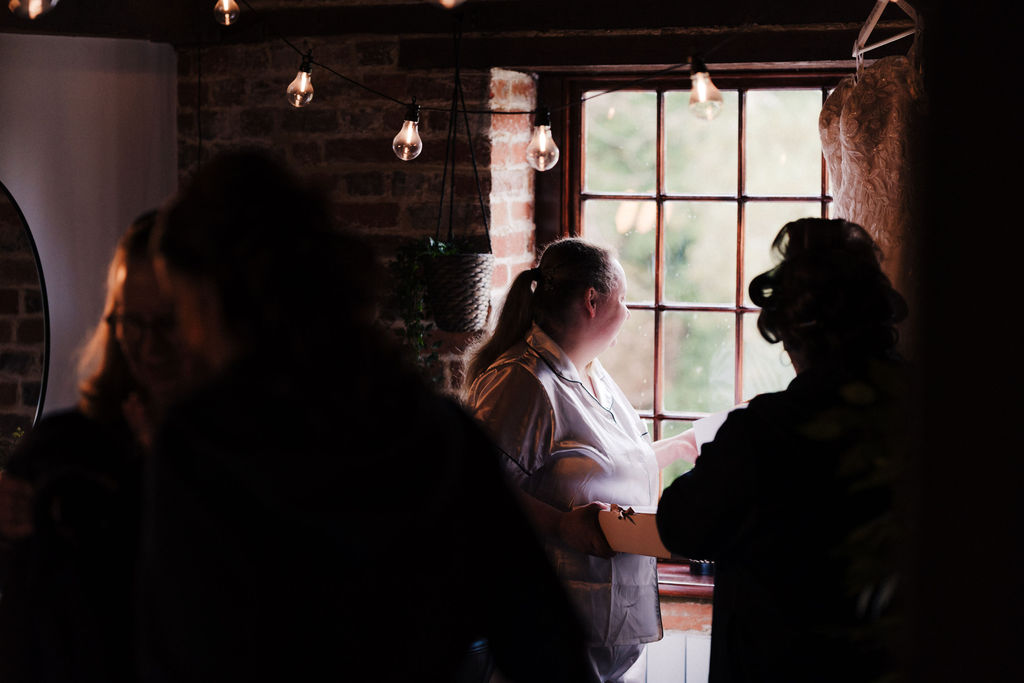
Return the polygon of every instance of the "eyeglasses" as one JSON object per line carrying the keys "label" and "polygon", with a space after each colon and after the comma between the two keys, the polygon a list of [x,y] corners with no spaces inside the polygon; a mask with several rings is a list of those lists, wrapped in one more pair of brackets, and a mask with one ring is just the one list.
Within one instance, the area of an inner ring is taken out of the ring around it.
{"label": "eyeglasses", "polygon": [[112,326],[116,337],[123,343],[134,346],[140,344],[147,332],[153,335],[159,340],[165,342],[173,340],[176,336],[176,321],[172,315],[149,317],[140,315],[112,313],[106,318],[106,322]]}

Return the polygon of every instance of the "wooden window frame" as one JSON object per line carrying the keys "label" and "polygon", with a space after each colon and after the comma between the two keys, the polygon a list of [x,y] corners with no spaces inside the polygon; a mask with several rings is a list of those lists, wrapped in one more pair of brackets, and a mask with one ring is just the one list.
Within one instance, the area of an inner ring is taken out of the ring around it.
{"label": "wooden window frame", "polygon": [[[662,318],[666,312],[726,312],[735,315],[734,370],[735,374],[734,403],[742,402],[742,357],[744,320],[759,309],[744,303],[746,282],[752,274],[743,273],[746,206],[752,202],[818,202],[822,217],[826,217],[830,201],[824,157],[821,162],[821,187],[818,195],[752,196],[745,193],[745,116],[746,94],[749,90],[791,88],[820,89],[823,103],[829,92],[848,71],[824,70],[820,71],[714,73],[713,77],[720,90],[739,90],[737,189],[736,195],[678,195],[664,192],[664,136],[663,97],[666,90],[687,90],[690,86],[688,75],[645,77],[641,74],[582,74],[543,78],[539,85],[540,101],[559,107],[552,126],[564,154],[557,174],[536,174],[536,194],[537,242],[539,246],[561,237],[582,234],[582,206],[587,199],[655,201],[657,206],[655,297],[654,303],[629,304],[630,310],[654,312],[653,402],[651,410],[640,410],[640,416],[653,422],[652,439],[662,438],[662,425],[669,421],[689,421],[701,417],[700,413],[666,411],[663,407]],[[591,194],[583,191],[584,161],[582,107],[578,105],[586,91],[624,89],[628,84],[630,89],[656,91],[658,100],[656,188],[655,195]],[[667,201],[735,202],[737,209],[737,261],[734,302],[730,304],[679,304],[662,301],[664,233],[662,229],[663,207]]]}
{"label": "wooden window frame", "polygon": [[[744,319],[759,309],[744,304],[745,282],[752,274],[743,273],[746,207],[750,202],[795,201],[819,202],[822,217],[826,217],[829,203],[827,168],[822,157],[820,194],[801,196],[750,196],[745,193],[745,129],[746,95],[750,90],[792,88],[821,90],[822,102],[843,77],[850,75],[850,70],[829,70],[715,73],[711,75],[720,90],[739,90],[737,185],[737,195],[709,196],[675,195],[664,193],[664,91],[669,90],[687,90],[691,87],[688,75],[644,77],[642,73],[584,74],[543,74],[538,84],[539,104],[556,109],[551,126],[562,153],[562,161],[552,172],[535,174],[535,212],[538,248],[560,237],[582,234],[583,202],[589,198],[654,200],[657,204],[655,299],[654,304],[629,304],[630,310],[649,310],[654,312],[654,393],[651,411],[639,410],[640,416],[653,422],[653,440],[660,439],[665,421],[689,421],[701,415],[665,411],[662,404],[664,386],[660,327],[664,313],[677,311],[694,312],[706,311],[731,312],[736,316],[734,360],[735,370],[735,403],[742,401],[742,359]],[[583,189],[584,154],[582,108],[580,104],[585,91],[623,89],[628,84],[637,84],[632,89],[655,90],[658,100],[656,190],[654,195],[587,194]],[[737,261],[734,303],[730,305],[700,305],[667,303],[661,300],[664,275],[663,263],[664,235],[662,220],[664,202],[679,201],[735,201],[737,209]],[[686,562],[661,560],[659,591],[663,597],[712,599],[714,578],[690,576]]]}

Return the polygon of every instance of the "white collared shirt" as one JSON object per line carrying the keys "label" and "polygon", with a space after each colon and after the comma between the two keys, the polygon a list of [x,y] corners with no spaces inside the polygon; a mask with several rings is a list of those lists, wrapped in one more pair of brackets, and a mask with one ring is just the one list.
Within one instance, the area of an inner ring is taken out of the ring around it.
{"label": "white collared shirt", "polygon": [[[505,465],[509,476],[528,494],[563,511],[594,501],[619,504],[624,507],[656,506],[658,493],[658,466],[646,428],[617,385],[595,359],[588,367],[589,380],[581,379],[575,365],[555,342],[535,324],[522,342],[503,354],[471,384],[468,404],[506,456]],[[545,539],[553,562],[587,624],[591,644],[618,645],[656,641],[662,636],[655,558],[620,553],[609,561],[580,553],[553,539]]]}

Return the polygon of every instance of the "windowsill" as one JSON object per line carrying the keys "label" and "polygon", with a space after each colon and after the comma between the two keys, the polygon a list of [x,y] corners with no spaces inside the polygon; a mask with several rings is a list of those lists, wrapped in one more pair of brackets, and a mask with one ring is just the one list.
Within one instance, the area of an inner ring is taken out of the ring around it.
{"label": "windowsill", "polygon": [[688,564],[684,562],[662,561],[658,563],[658,571],[659,593],[661,597],[701,599],[702,600],[711,600],[713,596],[714,584],[714,575],[691,575]]}

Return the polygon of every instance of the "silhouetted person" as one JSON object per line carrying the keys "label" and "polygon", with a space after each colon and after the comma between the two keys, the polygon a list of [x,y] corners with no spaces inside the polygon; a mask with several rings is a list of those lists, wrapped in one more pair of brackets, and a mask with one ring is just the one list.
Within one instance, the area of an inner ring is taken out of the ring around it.
{"label": "silhouetted person", "polygon": [[741,681],[873,681],[889,670],[889,629],[896,612],[889,601],[896,575],[895,549],[899,539],[892,497],[902,456],[899,424],[907,377],[895,352],[897,323],[906,315],[906,304],[879,269],[879,249],[860,226],[841,220],[803,219],[785,225],[772,244],[782,262],[750,283],[751,300],[762,308],[757,327],[768,342],[782,342],[798,373],[785,391],[757,396],[745,408],[734,411],[703,450],[693,469],[673,482],[660,499],[657,520],[663,542],[672,552],[716,561],[710,682]]}
{"label": "silhouetted person", "polygon": [[374,323],[378,271],[367,245],[332,228],[325,200],[280,165],[263,154],[237,151],[209,162],[166,209],[155,245],[159,272],[176,305],[182,336],[206,378],[169,416],[158,438],[147,481],[141,564],[143,673],[146,681],[294,680],[451,681],[473,638],[486,637],[502,674],[516,681],[574,681],[582,669],[582,639],[558,583],[503,477],[492,445],[455,404],[430,392]]}
{"label": "silhouetted person", "polygon": [[106,299],[102,317],[83,350],[81,365],[83,375],[78,408],[50,414],[29,432],[14,453],[0,483],[0,538],[7,540],[0,553],[10,565],[0,599],[0,680],[6,683],[35,682],[116,683],[136,680],[134,588],[140,514],[141,470],[153,425],[187,374],[179,354],[171,303],[161,295],[148,251],[156,213],[151,211],[137,218],[119,241],[108,270]]}

